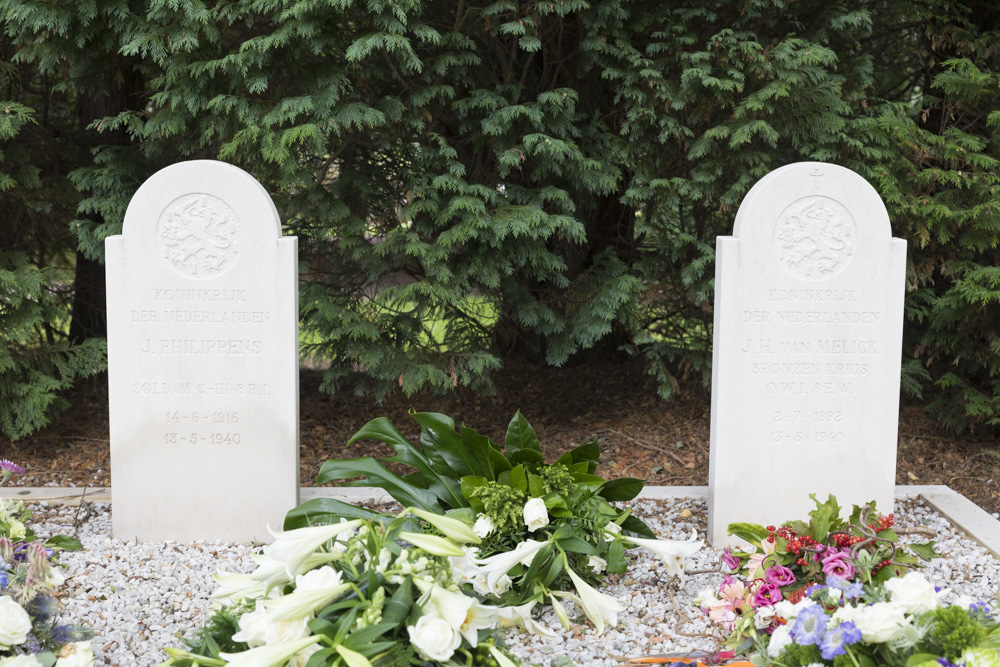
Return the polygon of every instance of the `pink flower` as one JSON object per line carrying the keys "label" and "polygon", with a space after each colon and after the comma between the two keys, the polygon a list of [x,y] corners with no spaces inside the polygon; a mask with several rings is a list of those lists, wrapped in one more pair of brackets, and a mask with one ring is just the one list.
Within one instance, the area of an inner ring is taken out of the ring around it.
{"label": "pink flower", "polygon": [[775,552],[775,544],[768,542],[766,539],[761,542],[762,553],[750,554],[747,565],[747,571],[751,578],[759,578],[763,576],[763,562]]}
{"label": "pink flower", "polygon": [[779,586],[764,581],[757,589],[753,599],[753,604],[755,607],[768,606],[772,606],[777,602],[781,601],[783,597]]}
{"label": "pink flower", "polygon": [[721,624],[728,630],[732,630],[736,618],[751,607],[751,594],[743,582],[726,575],[719,590],[719,599],[710,603],[708,613],[711,620]]}
{"label": "pink flower", "polygon": [[826,576],[835,576],[847,580],[853,579],[856,570],[850,561],[849,551],[839,551],[830,550],[822,559],[822,570]]}
{"label": "pink flower", "polygon": [[738,570],[741,563],[740,559],[733,556],[728,546],[724,551],[721,559],[724,565],[730,570],[734,572]]}
{"label": "pink flower", "polygon": [[779,564],[776,564],[766,570],[764,578],[767,583],[781,587],[794,583],[796,579],[793,573],[790,569]]}

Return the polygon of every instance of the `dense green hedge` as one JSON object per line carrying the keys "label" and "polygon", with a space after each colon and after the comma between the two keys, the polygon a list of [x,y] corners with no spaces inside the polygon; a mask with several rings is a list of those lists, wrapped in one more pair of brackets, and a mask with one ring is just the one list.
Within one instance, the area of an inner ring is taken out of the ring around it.
{"label": "dense green hedge", "polygon": [[[353,388],[378,394],[465,385],[489,391],[491,373],[512,357],[557,365],[632,355],[643,356],[666,397],[682,382],[701,384],[709,374],[714,238],[729,233],[740,199],[759,177],[789,161],[817,160],[841,163],[867,176],[888,203],[895,234],[910,240],[903,382],[954,429],[996,423],[1000,416],[997,264],[1000,98],[1000,12],[995,3],[770,1],[649,2],[640,0],[455,2],[274,0],[106,2],[0,0],[7,85],[0,90],[7,116],[29,113],[55,137],[86,149],[55,168],[51,177],[70,178],[82,193],[76,221],[58,220],[73,231],[77,263],[102,259],[102,238],[118,231],[129,195],[154,170],[178,160],[209,157],[227,160],[251,172],[273,194],[289,233],[299,235],[304,277],[301,300],[307,352],[334,359],[323,388],[336,391],[360,367],[365,375]],[[9,378],[0,374],[0,405],[8,406]],[[0,145],[18,142],[15,126]]]}

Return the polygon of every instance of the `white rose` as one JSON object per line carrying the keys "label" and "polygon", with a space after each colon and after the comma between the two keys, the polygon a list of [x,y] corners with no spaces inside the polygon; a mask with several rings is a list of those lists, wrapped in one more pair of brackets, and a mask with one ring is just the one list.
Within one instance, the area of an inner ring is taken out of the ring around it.
{"label": "white rose", "polygon": [[457,629],[442,618],[435,615],[425,614],[419,618],[414,626],[406,626],[412,644],[423,657],[431,661],[442,662],[449,660],[461,643],[462,638]]}
{"label": "white rose", "polygon": [[884,588],[890,592],[890,599],[896,606],[900,607],[907,613],[915,615],[936,609],[939,605],[940,595],[920,572],[912,571],[902,577],[890,579],[884,583]]}
{"label": "white rose", "polygon": [[549,518],[543,498],[531,498],[525,504],[523,510],[523,516],[524,522],[530,532],[533,532],[549,524]]}
{"label": "white rose", "polygon": [[264,634],[265,645],[269,645],[296,640],[309,636],[311,632],[307,624],[311,616],[282,621],[273,621],[268,618]]}
{"label": "white rose", "polygon": [[5,648],[21,644],[26,641],[28,634],[32,628],[30,616],[11,596],[0,596],[0,647]]}
{"label": "white rose", "polygon": [[858,608],[853,620],[856,626],[862,633],[862,642],[870,644],[888,642],[902,637],[907,620],[902,608],[886,602],[878,602],[866,607]]}
{"label": "white rose", "polygon": [[791,633],[792,624],[786,624],[780,626],[774,630],[770,638],[767,649],[769,657],[773,659],[779,657],[782,649],[792,642]]}
{"label": "white rose", "polygon": [[799,602],[795,603],[783,599],[774,605],[774,610],[776,615],[788,621],[794,620],[801,611],[806,608],[818,604],[810,598],[802,598]]}
{"label": "white rose", "polygon": [[63,646],[58,655],[55,667],[91,667],[94,662],[94,655],[89,641],[81,641],[83,642],[68,643]]}
{"label": "white rose", "polygon": [[342,573],[329,566],[325,566],[296,576],[295,581],[297,591],[308,591],[334,587],[341,584]]}
{"label": "white rose", "polygon": [[256,648],[265,644],[265,635],[268,625],[264,606],[259,600],[253,612],[244,613],[240,618],[238,624],[240,631],[232,636],[233,641],[245,643],[251,648]]}
{"label": "white rose", "polygon": [[494,585],[490,588],[488,576],[484,574],[475,577],[472,581],[474,590],[481,595],[486,596],[500,596],[511,588],[512,582],[511,578],[505,574],[496,579]]}
{"label": "white rose", "polygon": [[606,560],[598,556],[592,555],[588,557],[588,567],[596,573],[602,572],[606,569],[607,565]]}
{"label": "white rose", "polygon": [[23,654],[13,657],[0,659],[0,667],[43,667],[41,662],[38,661],[34,654]]}
{"label": "white rose", "polygon": [[489,515],[479,514],[473,526],[473,532],[480,538],[485,538],[494,532],[495,528],[492,519]]}

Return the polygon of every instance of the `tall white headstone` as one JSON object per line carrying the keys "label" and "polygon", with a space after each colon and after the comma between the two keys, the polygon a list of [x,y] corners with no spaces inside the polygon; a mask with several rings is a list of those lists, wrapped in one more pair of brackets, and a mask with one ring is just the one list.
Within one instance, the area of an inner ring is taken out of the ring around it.
{"label": "tall white headstone", "polygon": [[279,529],[285,513],[297,504],[299,463],[298,378],[297,238],[282,236],[279,216],[267,192],[253,177],[233,165],[214,161],[191,161],[173,165],[156,173],[139,188],[126,211],[122,235],[106,239],[111,466],[114,535],[120,539],[268,541],[267,524]]}
{"label": "tall white headstone", "polygon": [[736,216],[733,235],[717,239],[710,463],[709,534],[713,544],[725,544],[728,523],[742,521],[767,525],[804,517],[814,506],[810,492],[822,500],[833,493],[843,507],[875,500],[881,512],[892,512],[896,457],[906,242],[892,237],[886,207],[870,184],[853,171],[828,163],[796,163],[777,169],[759,181],[746,196]]}

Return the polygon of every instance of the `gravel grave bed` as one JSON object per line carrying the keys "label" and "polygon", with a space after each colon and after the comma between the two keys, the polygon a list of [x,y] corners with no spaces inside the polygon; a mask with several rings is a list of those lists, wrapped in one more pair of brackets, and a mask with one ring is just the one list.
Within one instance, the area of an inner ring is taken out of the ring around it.
{"label": "gravel grave bed", "polygon": [[[62,560],[67,566],[62,615],[65,621],[85,621],[94,631],[95,665],[156,665],[168,658],[161,648],[181,645],[180,636],[200,626],[211,610],[215,571],[251,572],[255,566],[251,556],[260,546],[221,543],[127,542],[111,538],[111,505],[98,503],[78,507],[41,504],[28,505],[36,515],[32,527],[42,539],[54,534],[75,534],[84,545],[83,551],[63,553]],[[632,549],[630,567],[624,575],[611,577],[609,585],[601,590],[627,606],[616,625],[597,637],[570,602],[566,607],[576,622],[567,632],[549,610],[539,620],[558,634],[556,640],[542,639],[514,629],[505,634],[505,641],[524,661],[547,667],[562,667],[571,663],[611,667],[624,658],[654,653],[680,653],[696,650],[715,650],[724,634],[710,623],[691,602],[703,588],[716,588],[723,579],[718,567],[720,551],[706,547],[687,560],[685,581],[678,581],[644,549]],[[956,531],[947,520],[921,501],[896,501],[896,527],[928,526],[937,532],[938,551],[943,555],[925,569],[928,578],[940,586],[996,607],[1000,565],[985,549]],[[705,537],[707,502],[699,499],[634,500],[632,510],[663,538],[688,539],[693,529],[701,538]]]}

